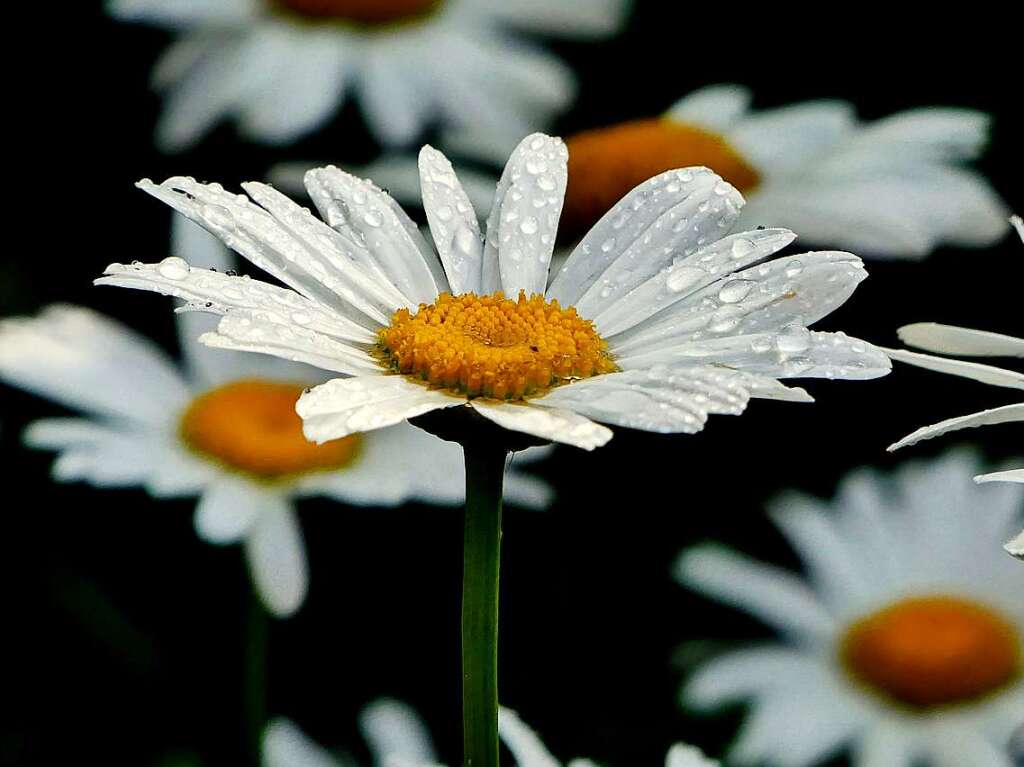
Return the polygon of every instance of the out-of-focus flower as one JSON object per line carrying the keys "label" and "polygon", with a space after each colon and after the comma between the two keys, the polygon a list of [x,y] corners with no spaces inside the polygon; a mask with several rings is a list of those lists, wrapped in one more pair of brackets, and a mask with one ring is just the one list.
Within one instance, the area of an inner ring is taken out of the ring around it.
{"label": "out-of-focus flower", "polygon": [[[942,244],[970,247],[988,246],[1005,234],[1008,210],[984,178],[965,164],[980,155],[987,140],[989,116],[973,110],[949,108],[917,108],[869,123],[858,121],[851,103],[839,101],[814,101],[758,112],[749,111],[750,91],[737,85],[704,87],[682,99],[664,115],[581,132],[569,138],[569,181],[560,237],[567,245],[594,225],[625,193],[645,180],[671,168],[705,165],[736,187],[748,200],[738,226],[781,225],[816,244],[847,248],[867,257],[920,259]],[[395,153],[366,168],[367,175],[398,194],[406,193],[415,177],[415,160]],[[497,162],[504,145],[488,136],[469,133],[450,136],[446,148],[463,155]],[[285,165],[275,170],[275,179],[294,181],[296,165]],[[487,185],[476,182],[468,189],[489,201]]]}
{"label": "out-of-focus flower", "polygon": [[[983,331],[934,323],[917,323],[899,328],[898,335],[908,345],[939,353],[978,357],[1024,357],[1024,339]],[[901,350],[888,350],[891,358],[916,366],[1012,389],[1024,390],[1024,373],[994,367],[987,365]],[[921,428],[889,447],[890,452],[949,432],[980,426],[1024,421],[1024,402],[1022,402],[949,419]],[[1024,482],[1024,467],[976,476],[975,482],[1007,481],[1020,483]],[[1005,546],[1013,556],[1024,558],[1024,530]],[[1024,222],[1017,216],[1011,220],[1024,242]]]}
{"label": "out-of-focus flower", "polygon": [[734,188],[704,168],[669,171],[635,188],[587,235],[545,292],[566,180],[566,150],[561,141],[537,133],[525,139],[509,159],[483,238],[477,216],[446,157],[427,146],[421,154],[423,197],[436,252],[392,198],[375,186],[332,167],[309,171],[307,189],[327,223],[264,184],[243,184],[253,200],[183,177],[139,186],[199,223],[292,289],[193,268],[178,258],[158,264],[111,265],[97,283],[152,290],[184,298],[197,308],[223,314],[217,330],[200,338],[206,345],[276,355],[313,364],[344,376],[312,389],[297,404],[307,437],[321,443],[443,409],[462,405],[506,429],[590,449],[608,442],[612,431],[594,421],[660,432],[697,432],[711,413],[739,414],[752,396],[806,402],[807,393],[781,385],[783,377],[873,378],[888,373],[891,363],[882,351],[841,333],[810,332],[807,327],[845,302],[866,273],[859,258],[844,252],[819,252],[761,262],[795,239],[787,229],[767,229],[726,235],[744,201]]}
{"label": "out-of-focus flower", "polygon": [[685,702],[707,710],[746,699],[752,708],[734,752],[737,762],[799,767],[819,763],[848,746],[858,767],[1013,767],[1007,750],[1012,733],[1024,718],[1024,613],[1019,566],[1006,557],[992,556],[992,547],[1022,520],[1024,488],[1011,485],[978,486],[962,480],[965,472],[978,469],[970,454],[959,452],[928,464],[909,464],[890,477],[863,469],[845,480],[832,507],[801,495],[776,503],[774,520],[806,565],[808,579],[722,549],[704,546],[687,551],[678,562],[677,576],[686,585],[746,611],[779,630],[787,641],[733,652],[699,669],[684,690]]}
{"label": "out-of-focus flower", "polygon": [[476,131],[508,144],[570,104],[575,92],[575,79],[560,59],[524,42],[522,33],[588,39],[616,32],[626,15],[629,0],[376,0],[110,0],[108,8],[116,18],[167,27],[181,35],[159,61],[153,75],[154,88],[166,92],[165,112],[158,128],[159,144],[170,151],[190,146],[223,117],[236,117],[243,135],[274,144],[288,144],[324,124],[350,93],[356,94],[370,130],[386,145],[412,142],[431,122]]}
{"label": "out-of-focus flower", "polygon": [[[200,538],[216,544],[243,542],[255,584],[266,607],[277,616],[286,616],[300,607],[307,590],[307,562],[293,503],[302,496],[321,495],[357,505],[396,505],[412,500],[456,506],[465,500],[461,450],[407,424],[318,446],[306,441],[294,406],[305,385],[324,379],[322,374],[305,366],[257,356],[210,350],[196,343],[197,322],[209,326],[208,317],[191,312],[178,315],[186,370],[180,371],[154,344],[115,322],[84,308],[54,305],[35,319],[19,318],[0,321],[0,379],[85,413],[86,417],[44,419],[31,425],[25,434],[28,445],[60,452],[52,472],[59,481],[85,481],[100,487],[144,486],[155,497],[200,496],[194,523]],[[183,218],[176,221],[173,249],[222,269],[231,263],[221,244]],[[506,486],[508,500],[539,508],[547,502],[550,491],[541,481],[512,471]]]}
{"label": "out-of-focus flower", "polygon": [[[384,699],[367,706],[359,716],[359,726],[377,767],[441,767],[426,727],[416,713],[405,703]],[[266,728],[263,740],[263,767],[339,767],[350,763],[337,759],[309,738],[294,724],[286,719],[276,719]],[[499,711],[499,734],[518,767],[559,767],[561,763],[553,757],[536,734],[524,724],[515,712],[504,708]],[[666,760],[666,767],[717,767],[718,763],[703,756],[699,749],[678,743],[670,750]],[[590,760],[576,759],[568,763],[566,767],[596,767]]]}

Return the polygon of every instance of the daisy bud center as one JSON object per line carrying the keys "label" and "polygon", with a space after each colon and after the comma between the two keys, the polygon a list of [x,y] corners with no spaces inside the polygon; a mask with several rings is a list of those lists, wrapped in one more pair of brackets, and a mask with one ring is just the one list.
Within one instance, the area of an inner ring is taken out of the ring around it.
{"label": "daisy bud center", "polygon": [[346,21],[362,25],[376,25],[408,20],[427,15],[432,12],[441,4],[442,0],[271,0],[272,4],[276,5],[286,12],[310,19]]}
{"label": "daisy bud center", "polygon": [[586,232],[627,193],[647,179],[671,169],[692,166],[707,166],[744,193],[759,184],[759,173],[742,156],[717,134],[667,118],[652,118],[627,122],[609,127],[582,132],[566,140],[569,151],[568,185],[561,222],[562,234],[574,238]]}
{"label": "daisy bud center", "polygon": [[390,325],[380,331],[380,352],[385,363],[395,371],[427,382],[430,386],[473,397],[514,400],[537,394],[563,383],[617,370],[604,342],[589,320],[582,319],[573,307],[562,309],[556,301],[546,302],[540,294],[527,298],[522,291],[516,301],[499,292],[489,295],[464,294],[456,296],[442,294],[433,305],[421,305],[414,314],[403,308],[394,314]]}
{"label": "daisy bud center", "polygon": [[185,444],[194,451],[221,464],[226,468],[269,481],[278,480],[316,471],[339,469],[351,463],[357,456],[360,444],[356,435],[319,445],[307,441],[302,432],[302,423],[295,411],[295,403],[304,390],[298,385],[255,379],[234,381],[200,395],[189,406],[180,419],[180,435]]}
{"label": "daisy bud center", "polygon": [[862,619],[850,627],[842,640],[840,652],[844,665],[858,680],[889,698],[916,707],[940,706],[979,698],[1002,687],[1021,673],[1021,637],[1015,625],[999,613],[981,604],[955,597],[938,596],[903,600]]}

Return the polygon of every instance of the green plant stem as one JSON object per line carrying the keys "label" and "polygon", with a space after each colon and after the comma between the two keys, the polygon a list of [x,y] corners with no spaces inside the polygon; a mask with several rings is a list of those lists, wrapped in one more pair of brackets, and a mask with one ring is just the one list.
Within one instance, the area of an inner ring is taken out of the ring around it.
{"label": "green plant stem", "polygon": [[499,756],[497,723],[498,707],[497,674],[498,614],[501,535],[502,491],[507,450],[492,444],[471,444],[463,445],[466,465],[466,493],[462,619],[462,675],[464,758],[464,767],[497,767]]}

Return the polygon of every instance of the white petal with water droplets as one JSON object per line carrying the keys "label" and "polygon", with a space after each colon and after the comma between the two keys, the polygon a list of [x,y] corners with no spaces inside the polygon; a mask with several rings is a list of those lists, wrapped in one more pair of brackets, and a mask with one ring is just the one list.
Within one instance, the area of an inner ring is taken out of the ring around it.
{"label": "white petal with water droplets", "polygon": [[419,172],[423,203],[434,242],[444,266],[453,294],[470,293],[482,293],[482,261],[483,241],[476,213],[451,164],[443,154],[429,146],[424,146],[419,155]]}
{"label": "white petal with water droplets", "polygon": [[501,288],[507,296],[514,298],[522,289],[527,295],[544,293],[567,182],[568,150],[560,139],[537,133],[526,137],[513,152],[504,170],[487,225],[484,264],[493,264],[496,256]]}
{"label": "white petal with water droplets", "polygon": [[261,353],[348,375],[361,375],[380,370],[378,363],[364,351],[331,337],[303,327],[281,324],[255,313],[239,310],[223,317],[220,321],[215,332],[207,333],[200,337],[199,342],[213,348]]}
{"label": "white petal with water droplets", "polygon": [[917,367],[975,380],[992,385],[1016,389],[1024,389],[1024,374],[1018,372],[987,365],[954,359],[939,357],[902,350],[886,350],[891,358]]}
{"label": "white petal with water droplets", "polygon": [[[575,305],[605,270],[621,256],[657,222],[694,195],[701,196],[723,181],[707,168],[687,168],[668,171],[643,182],[628,193],[583,237],[549,287],[546,297],[557,300],[563,305]],[[678,219],[671,225],[685,227],[686,223]]]}
{"label": "white petal with water droplets", "polygon": [[974,481],[980,484],[992,482],[1011,482],[1024,483],[1024,469],[1015,469],[974,476]]}
{"label": "white petal with water droplets", "polygon": [[690,194],[641,230],[628,225],[630,220],[627,213],[622,213],[611,222],[612,230],[621,225],[612,238],[627,245],[594,281],[575,305],[583,316],[596,317],[674,262],[685,262],[706,246],[718,240],[731,229],[744,203],[742,197],[734,187],[712,173],[699,174],[695,171],[695,179]]}
{"label": "white petal with water droplets", "polygon": [[506,429],[526,433],[540,438],[571,445],[588,450],[592,450],[607,443],[613,435],[611,430],[569,410],[526,404],[494,403],[477,399],[469,402],[480,414]]}
{"label": "white petal with water droplets", "polygon": [[953,355],[978,356],[1007,356],[1024,357],[1024,339],[1001,334],[937,323],[915,323],[898,328],[898,335],[904,343],[930,352]]}
{"label": "white petal with water droplets", "polygon": [[949,432],[982,426],[1024,421],[1024,404],[1014,404],[949,419],[921,428],[887,448],[890,452]]}
{"label": "white petal with water droplets", "polygon": [[383,428],[434,410],[466,404],[466,400],[428,389],[397,375],[369,375],[346,379],[336,379],[316,387],[301,396],[295,408],[302,419],[306,438],[319,443],[341,438],[353,433]]}
{"label": "white petal with water droplets", "polygon": [[434,252],[424,240],[418,228],[390,196],[369,181],[357,178],[333,166],[310,170],[306,175],[307,191],[327,223],[331,227],[363,244],[392,283],[415,304],[433,302],[439,293],[448,289],[447,280]]}
{"label": "white petal with water droplets", "polygon": [[631,328],[708,285],[769,256],[791,243],[797,236],[786,229],[763,229],[731,235],[702,248],[685,258],[678,258],[641,285],[630,291],[619,300],[612,303],[593,319],[600,333],[606,338]]}

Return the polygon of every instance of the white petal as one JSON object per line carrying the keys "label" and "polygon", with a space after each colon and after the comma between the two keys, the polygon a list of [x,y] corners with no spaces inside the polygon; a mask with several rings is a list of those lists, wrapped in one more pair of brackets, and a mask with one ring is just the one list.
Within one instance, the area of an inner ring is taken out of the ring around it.
{"label": "white petal", "polygon": [[502,290],[513,299],[523,290],[528,295],[544,293],[566,187],[568,151],[561,140],[537,133],[526,137],[511,155],[503,173],[487,224],[487,237],[484,258],[485,271],[497,259]]}
{"label": "white petal", "polygon": [[865,380],[886,375],[892,369],[888,356],[876,347],[841,333],[812,332],[795,324],[777,333],[766,333],[685,343],[635,355],[621,357],[616,360],[622,370],[641,369],[660,365],[713,364],[775,378],[803,377],[856,380]]}
{"label": "white petal", "polygon": [[697,90],[687,95],[670,108],[665,116],[675,121],[695,126],[716,133],[726,132],[748,110],[751,99],[751,91],[743,86],[727,84],[708,86]]}
{"label": "white petal", "polygon": [[993,385],[1016,389],[1024,389],[1024,374],[1013,371],[977,363],[928,355],[902,350],[891,350],[885,350],[891,358],[918,367],[974,380]]}
{"label": "white petal", "polygon": [[341,438],[353,433],[383,428],[431,411],[465,404],[465,400],[435,391],[411,382],[398,375],[376,375],[333,380],[314,388],[300,397],[295,409],[303,420],[304,433],[309,440],[319,443]]}
{"label": "white petal", "polygon": [[619,426],[663,433],[696,433],[702,429],[710,412],[737,415],[744,411],[750,394],[742,385],[742,380],[731,371],[716,369],[709,366],[674,370],[664,369],[638,370],[604,375],[557,388],[549,394],[532,401],[539,405],[568,409],[598,421]]}
{"label": "white petal", "polygon": [[235,22],[244,20],[252,15],[258,7],[256,0],[220,0],[216,3],[211,3],[206,0],[113,0],[107,4],[108,13],[124,21],[141,21],[172,26],[184,25]]}
{"label": "white petal", "polygon": [[813,101],[760,112],[747,116],[731,129],[726,138],[733,147],[757,168],[769,174],[789,171],[823,156],[855,131],[855,118],[852,106],[844,102],[834,101]]}
{"label": "white petal", "polygon": [[308,571],[304,544],[296,515],[291,503],[280,494],[265,492],[263,505],[245,541],[245,548],[255,586],[266,608],[275,616],[281,618],[291,615],[300,607],[305,598],[308,587]]}
{"label": "white petal", "polygon": [[853,762],[854,767],[907,767],[915,763],[918,757],[912,740],[907,737],[904,729],[894,722],[890,723],[883,720],[869,729],[861,738],[856,747]]}
{"label": "white petal", "polygon": [[513,3],[502,0],[484,0],[479,4],[486,7],[486,12],[497,16],[504,22],[529,31],[572,39],[595,37],[612,34],[620,28],[631,5],[623,0],[589,0],[582,2],[567,0],[557,3],[551,3],[546,0],[517,0]]}
{"label": "white petal", "polygon": [[808,665],[814,663],[813,659],[796,650],[778,646],[758,646],[730,652],[701,666],[687,682],[684,692],[684,698],[687,704],[703,709],[713,709],[763,693],[768,690],[806,678]]}
{"label": "white petal", "polygon": [[156,345],[115,322],[85,308],[54,304],[35,318],[14,318],[0,321],[0,379],[71,408],[162,427],[174,419],[191,395],[187,386],[171,362]]}
{"label": "white petal", "polygon": [[785,247],[795,239],[796,235],[786,229],[765,229],[739,233],[726,237],[698,250],[687,258],[677,258],[671,264],[609,306],[593,319],[602,336],[607,338],[631,328],[708,285],[719,281],[731,273],[764,259]]}
{"label": "white petal", "polygon": [[678,561],[675,571],[678,580],[689,587],[751,614],[763,621],[782,630],[809,637],[829,637],[835,629],[833,620],[821,602],[800,578],[776,567],[760,563],[730,551],[708,547],[698,547],[685,552]]}
{"label": "white petal", "polygon": [[677,743],[671,747],[666,758],[666,767],[719,767],[718,761],[707,758],[699,748],[685,744]]}
{"label": "white petal", "polygon": [[901,340],[907,344],[930,352],[953,355],[978,356],[1003,356],[1024,357],[1024,339],[996,333],[936,323],[917,323],[901,327],[897,332]]}
{"label": "white petal", "polygon": [[[735,208],[742,206],[742,199],[735,190],[706,168],[685,168],[660,174],[634,188],[597,222],[573,251],[548,290],[548,298],[557,300],[563,305],[576,305],[607,269],[628,252],[635,256],[642,255],[643,238],[649,232],[659,231],[667,226],[669,232],[681,236],[675,247],[692,251],[725,233],[716,226],[713,232],[692,231],[680,213],[715,197],[725,198]],[[603,287],[598,285],[598,298]],[[659,253],[657,257],[668,256],[672,255]],[[660,221],[659,230],[653,229]]]}
{"label": "white petal", "polygon": [[347,82],[353,66],[334,32],[297,32],[284,25],[272,43],[264,45],[263,55],[272,61],[273,75],[261,83],[259,89],[240,106],[239,127],[243,134],[255,139],[277,145],[289,144],[321,126],[329,119],[343,101]]}
{"label": "white petal", "polygon": [[[633,355],[693,341],[729,336],[745,336],[797,326],[806,327],[825,317],[844,303],[867,275],[860,258],[844,252],[817,252],[776,259],[712,281],[697,267],[689,268],[698,286],[703,279],[711,283],[688,295],[686,284],[681,287],[682,298],[657,315],[610,340],[613,353]],[[685,269],[669,273],[689,284],[692,279]]]}
{"label": "white petal", "polygon": [[861,168],[888,164],[885,158],[891,157],[902,163],[948,163],[977,159],[988,141],[991,119],[989,115],[968,109],[930,107],[903,111],[860,127],[836,159],[843,165],[828,164],[829,169]]}
{"label": "white petal", "polygon": [[289,720],[278,718],[270,722],[264,731],[262,743],[262,767],[342,767],[341,763],[310,739]]}
{"label": "white petal", "polygon": [[[190,313],[197,311],[221,315],[236,314],[305,328],[356,344],[374,344],[377,336],[365,327],[326,309],[293,291],[264,282],[201,269],[176,260],[153,264],[111,264],[94,284],[149,290],[182,299],[187,302]],[[187,335],[194,342],[196,335]]]}
{"label": "white petal", "polygon": [[365,707],[359,715],[359,727],[374,757],[375,764],[383,766],[391,764],[390,760],[399,759],[416,765],[436,762],[436,757],[431,738],[423,721],[411,707],[401,702],[382,698]]}
{"label": "white petal", "polygon": [[1010,470],[979,475],[974,477],[974,481],[980,484],[991,482],[1024,482],[1024,469]]}
{"label": "white petal", "polygon": [[1016,557],[1024,559],[1024,529],[1022,532],[1006,544],[1005,548],[1007,552]]}
{"label": "white petal", "polygon": [[271,321],[257,313],[238,311],[223,317],[218,324],[216,331],[201,336],[198,341],[212,348],[265,354],[347,375],[365,375],[381,370],[377,362],[364,351],[328,336],[303,327]]}
{"label": "white petal", "polygon": [[613,435],[611,430],[569,410],[550,408],[525,404],[493,404],[477,399],[470,402],[471,406],[487,418],[506,429],[526,433],[540,438],[571,445],[588,450],[592,450],[607,443]]}
{"label": "white petal", "polygon": [[1024,220],[1019,216],[1011,216],[1010,221],[1011,225],[1015,228],[1023,243],[1024,241]]}
{"label": "white petal", "polygon": [[949,419],[921,428],[886,449],[891,452],[906,446],[947,433],[967,428],[972,428],[981,426],[1024,421],[1024,404],[1015,404],[978,412],[973,414]]}
{"label": "white petal", "polygon": [[[372,44],[364,47],[359,56],[359,102],[370,131],[386,146],[407,146],[415,140],[431,117],[432,93],[420,71],[413,71],[394,56],[392,46]],[[394,193],[394,189],[383,179],[371,174],[361,174]]]}
{"label": "white petal", "polygon": [[498,729],[500,738],[514,757],[516,765],[523,767],[560,767],[560,763],[552,756],[536,733],[523,722],[515,711],[507,708],[500,708],[498,718]]}
{"label": "white petal", "polygon": [[[355,261],[355,254],[339,249],[339,240],[330,241],[316,225],[308,211],[282,204],[280,209],[288,215],[284,221],[240,195],[230,194],[218,186],[199,184],[191,178],[171,178],[158,186],[145,179],[138,186],[198,223],[257,266],[305,296],[337,311],[367,327],[375,327],[387,323],[391,313],[404,304],[393,298],[393,288],[369,273]],[[318,237],[315,246],[307,237]]]}
{"label": "white petal", "polygon": [[252,482],[240,477],[225,473],[205,490],[196,508],[194,522],[196,532],[202,540],[215,544],[237,543],[249,532],[260,513],[265,510],[264,492],[255,488]]}
{"label": "white petal", "polygon": [[418,156],[423,205],[429,224],[432,237],[445,269],[453,294],[482,293],[482,261],[483,241],[476,213],[451,164],[444,155],[431,147],[425,145]]}
{"label": "white petal", "polygon": [[333,166],[310,170],[306,175],[307,190],[327,224],[353,241],[363,243],[378,266],[396,288],[416,305],[433,302],[437,295],[449,287],[435,253],[423,239],[418,228],[394,200],[370,181],[359,179]]}

